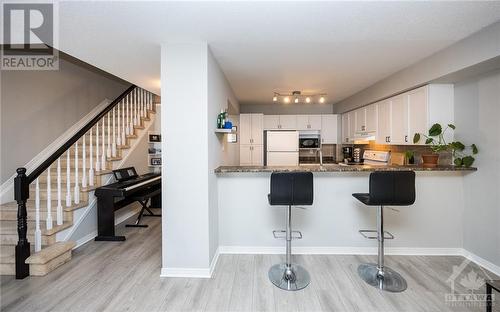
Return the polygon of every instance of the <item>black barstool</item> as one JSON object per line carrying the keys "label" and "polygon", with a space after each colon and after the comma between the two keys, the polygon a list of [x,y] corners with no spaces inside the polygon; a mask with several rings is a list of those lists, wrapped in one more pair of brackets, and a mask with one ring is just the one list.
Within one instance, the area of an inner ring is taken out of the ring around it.
{"label": "black barstool", "polygon": [[[364,281],[373,286],[386,291],[395,292],[402,292],[407,288],[407,284],[404,278],[400,274],[389,268],[384,266],[384,240],[395,238],[392,234],[384,230],[383,217],[383,210],[384,206],[405,206],[412,205],[415,201],[415,173],[412,171],[377,171],[371,173],[369,179],[369,193],[356,193],[352,195],[367,206],[377,206],[377,230],[359,230],[360,234],[369,239],[378,239],[378,264],[361,264],[358,268],[358,273]],[[367,234],[368,233],[376,233],[376,236]]]}
{"label": "black barstool", "polygon": [[301,205],[312,205],[313,201],[313,174],[310,172],[287,172],[285,173],[272,173],[270,185],[270,194],[268,194],[269,205],[282,205],[287,206],[286,221],[286,230],[273,231],[274,238],[286,239],[286,259],[285,263],[273,265],[270,269],[268,274],[271,281],[275,286],[285,290],[299,290],[305,288],[310,282],[310,277],[308,272],[301,266],[296,264],[292,264],[291,257],[291,239],[301,239],[302,235],[300,231],[291,231],[291,210],[292,206]]}

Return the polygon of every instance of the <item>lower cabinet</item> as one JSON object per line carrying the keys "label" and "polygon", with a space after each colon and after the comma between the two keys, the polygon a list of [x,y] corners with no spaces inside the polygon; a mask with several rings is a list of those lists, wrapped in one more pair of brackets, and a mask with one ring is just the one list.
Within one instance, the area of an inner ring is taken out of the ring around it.
{"label": "lower cabinet", "polygon": [[240,145],[240,165],[243,166],[262,166],[263,164],[263,145],[247,145],[244,144]]}

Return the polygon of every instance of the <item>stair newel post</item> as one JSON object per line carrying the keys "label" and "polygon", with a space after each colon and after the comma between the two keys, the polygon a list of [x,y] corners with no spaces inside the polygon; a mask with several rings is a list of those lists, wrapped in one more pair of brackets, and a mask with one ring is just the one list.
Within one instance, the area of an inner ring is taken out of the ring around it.
{"label": "stair newel post", "polygon": [[116,157],[117,156],[116,143],[116,123],[115,125],[116,117],[116,107],[113,107],[112,112],[112,157]]}
{"label": "stair newel post", "polygon": [[37,252],[41,250],[41,238],[40,217],[40,193],[39,180],[37,177],[36,181],[35,190],[35,233],[34,242],[35,246],[34,251]]}
{"label": "stair newel post", "polygon": [[63,212],[62,205],[61,200],[62,202],[61,177],[61,167],[60,158],[58,158],[57,163],[57,201],[56,220],[56,224],[58,225],[62,225],[63,221]]}
{"label": "stair newel post", "polygon": [[105,117],[103,117],[102,120],[102,126],[101,130],[102,134],[102,141],[101,158],[101,170],[106,170],[106,158],[105,139]]}
{"label": "stair newel post", "polygon": [[110,137],[111,129],[111,124],[110,119],[111,115],[110,112],[108,112],[107,117],[107,148],[106,152],[107,158],[110,158],[112,156],[111,143],[111,135]]}
{"label": "stair newel post", "polygon": [[121,140],[121,126],[120,128],[121,122],[120,107],[122,103],[121,100],[117,105],[117,128],[116,143],[119,147],[120,146],[122,145]]}
{"label": "stair newel post", "polygon": [[66,199],[66,207],[70,207],[72,203],[71,187],[71,183],[70,158],[70,150],[69,148],[66,152]]}
{"label": "stair newel post", "polygon": [[29,183],[26,174],[26,168],[19,168],[16,170],[17,176],[14,181],[15,193],[15,199],[18,205],[17,220],[18,243],[17,243],[15,251],[15,261],[16,279],[22,279],[29,276],[29,265],[25,263],[26,259],[30,256],[30,245],[27,239],[27,215],[26,202],[29,197]]}
{"label": "stair newel post", "polygon": [[51,167],[50,165],[47,169],[47,208],[46,229],[48,230],[52,229],[52,202],[51,173]]}
{"label": "stair newel post", "polygon": [[87,186],[87,178],[86,159],[86,142],[85,133],[82,138],[82,183],[81,183],[83,188],[86,188]]}
{"label": "stair newel post", "polygon": [[94,186],[94,174],[93,155],[93,127],[92,129],[91,127],[89,135],[90,133],[89,148],[90,148],[89,153],[89,164],[88,181],[90,186]]}
{"label": "stair newel post", "polygon": [[75,169],[75,177],[74,196],[74,202],[75,204],[79,204],[80,202],[80,192],[79,183],[78,156],[78,141],[76,141],[75,144],[74,167],[75,166],[74,171]]}
{"label": "stair newel post", "polygon": [[96,151],[95,156],[96,160],[95,165],[95,171],[97,171],[97,172],[101,170],[100,161],[99,143],[99,122],[97,122],[96,127]]}

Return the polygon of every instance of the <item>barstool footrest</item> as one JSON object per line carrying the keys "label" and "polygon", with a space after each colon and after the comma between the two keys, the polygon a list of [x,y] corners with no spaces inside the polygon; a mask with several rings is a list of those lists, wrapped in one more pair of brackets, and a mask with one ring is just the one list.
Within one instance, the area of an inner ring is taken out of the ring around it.
{"label": "barstool footrest", "polygon": [[[274,230],[273,233],[274,238],[279,239],[286,239],[286,231],[284,230]],[[299,231],[293,231],[291,232],[292,236],[291,239],[302,239],[302,233]]]}
{"label": "barstool footrest", "polygon": [[[367,235],[364,233],[377,233],[377,230],[359,230],[359,232],[364,238],[371,239],[378,239],[378,236],[376,235]],[[384,231],[384,239],[394,239],[394,235],[391,233],[387,231]]]}

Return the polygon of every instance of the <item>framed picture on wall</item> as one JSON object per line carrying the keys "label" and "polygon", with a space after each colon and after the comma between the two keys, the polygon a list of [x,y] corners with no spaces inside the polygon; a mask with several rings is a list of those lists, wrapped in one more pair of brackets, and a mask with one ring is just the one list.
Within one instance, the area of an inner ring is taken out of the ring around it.
{"label": "framed picture on wall", "polygon": [[149,142],[161,142],[161,134],[149,134]]}
{"label": "framed picture on wall", "polygon": [[150,160],[150,165],[153,166],[161,166],[162,162],[161,161],[161,157],[151,157]]}

